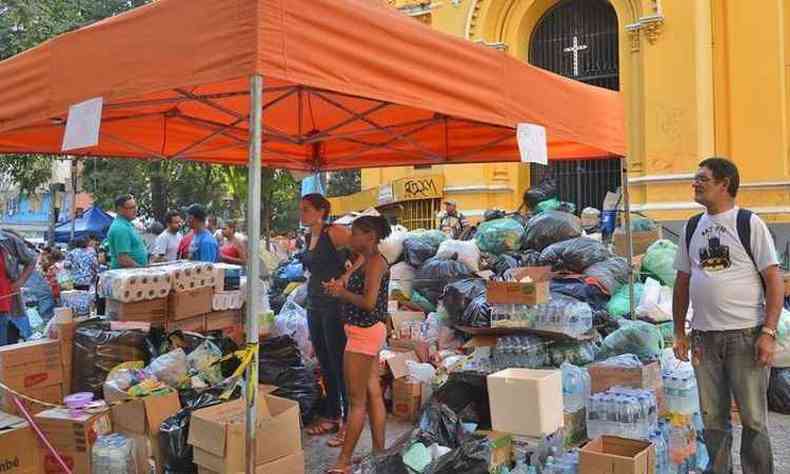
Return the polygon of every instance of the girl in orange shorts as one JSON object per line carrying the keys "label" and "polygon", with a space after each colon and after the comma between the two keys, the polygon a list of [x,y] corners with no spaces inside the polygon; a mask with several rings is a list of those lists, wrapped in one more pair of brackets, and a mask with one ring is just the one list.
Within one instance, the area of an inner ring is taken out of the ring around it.
{"label": "girl in orange shorts", "polygon": [[352,455],[362,431],[366,415],[369,417],[374,451],[383,451],[385,447],[385,431],[386,415],[378,372],[378,356],[386,341],[386,327],[384,322],[387,311],[389,268],[387,261],[379,252],[378,243],[390,234],[390,227],[385,218],[377,216],[362,216],[353,222],[350,244],[353,250],[364,258],[364,262],[350,277],[345,288],[340,281],[333,280],[324,284],[326,292],[344,302],[340,315],[344,320],[347,339],[344,356],[344,374],[347,392],[350,397],[350,405],[343,448],[335,466],[327,472],[333,474],[342,474],[350,471]]}

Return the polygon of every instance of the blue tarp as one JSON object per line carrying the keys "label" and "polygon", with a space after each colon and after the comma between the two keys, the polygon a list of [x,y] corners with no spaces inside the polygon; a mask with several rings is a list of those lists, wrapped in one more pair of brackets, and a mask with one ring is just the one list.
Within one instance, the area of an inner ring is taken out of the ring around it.
{"label": "blue tarp", "polygon": [[[106,236],[107,231],[114,218],[98,207],[91,207],[84,212],[75,222],[75,238],[87,237],[92,234],[96,235],[102,241]],[[69,243],[71,236],[71,219],[58,225],[55,230],[55,240],[59,243]]]}

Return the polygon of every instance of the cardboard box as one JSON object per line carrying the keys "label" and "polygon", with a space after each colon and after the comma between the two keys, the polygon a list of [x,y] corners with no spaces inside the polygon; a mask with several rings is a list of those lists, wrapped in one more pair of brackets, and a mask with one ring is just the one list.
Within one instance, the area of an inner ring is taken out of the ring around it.
{"label": "cardboard box", "polygon": [[35,421],[55,448],[66,450],[72,449],[76,452],[89,452],[98,436],[104,435],[112,432],[111,416],[109,410],[96,414],[84,414],[77,416],[72,415],[68,409],[55,408],[44,411],[34,416]]}
{"label": "cardboard box", "polygon": [[579,474],[655,474],[655,450],[650,442],[625,439],[611,436],[602,436],[590,442],[581,449],[580,453]]}
{"label": "cardboard box", "polygon": [[0,347],[0,367],[10,367],[25,366],[32,363],[48,362],[54,360],[61,364],[60,347],[60,342],[52,339],[42,339],[36,341],[19,343]]}
{"label": "cardboard box", "polygon": [[[21,390],[20,393],[37,400],[53,404],[62,405],[64,396],[63,389],[61,384],[56,384],[50,386],[38,387],[31,389]],[[13,400],[13,396],[9,393],[5,391],[0,391],[0,410],[15,415],[22,416]],[[20,400],[31,415],[35,415],[49,408],[49,407],[20,398]]]}
{"label": "cardboard box", "polygon": [[591,389],[592,393],[597,393],[605,391],[614,386],[621,386],[655,390],[662,386],[661,370],[658,362],[653,362],[638,368],[627,368],[606,366],[600,363],[593,364],[588,369],[591,380]]}
{"label": "cardboard box", "polygon": [[[192,414],[189,435],[189,443],[194,447],[194,463],[206,469],[220,474],[244,472],[244,452],[245,438],[244,415],[245,406],[243,400],[235,400],[230,402],[196,411]],[[257,452],[256,465],[261,465],[301,451],[300,413],[298,403],[272,395],[261,389],[258,401]]]}
{"label": "cardboard box", "polygon": [[138,467],[146,465],[149,459],[153,459],[157,468],[157,472],[162,472],[164,465],[164,459],[159,447],[159,427],[163,421],[173,415],[181,409],[178,393],[174,391],[153,395],[144,398],[131,400],[112,406],[112,423],[115,431],[133,437],[137,443],[138,449],[137,455]]}
{"label": "cardboard box", "polygon": [[420,362],[426,363],[430,361],[432,357],[438,350],[437,344],[411,339],[391,339],[388,344],[392,350],[398,352],[415,352]]}
{"label": "cardboard box", "polygon": [[430,397],[430,387],[426,384],[422,384],[405,377],[394,380],[392,388],[392,414],[397,418],[411,422],[416,421],[421,407]]}
{"label": "cardboard box", "polygon": [[[662,228],[659,227],[654,230],[641,232],[632,232],[633,250],[633,255],[641,255],[645,253],[648,247],[658,240],[663,238]],[[627,240],[624,228],[620,227],[615,230],[613,237],[613,245],[615,254],[623,257],[627,257]]]}
{"label": "cardboard box", "polygon": [[[511,368],[487,376],[489,400],[493,430],[526,436],[538,437],[553,433],[563,426],[563,399],[561,370],[542,370]],[[523,409],[530,406],[529,410]]]}
{"label": "cardboard box", "polygon": [[178,330],[188,332],[198,333],[202,334],[206,332],[206,316],[197,316],[192,318],[173,321],[167,321],[165,324],[165,328],[168,333]]}
{"label": "cardboard box", "polygon": [[4,367],[0,367],[0,379],[5,384],[11,388],[18,391],[22,391],[54,385],[62,383],[63,377],[63,371],[58,354],[56,359],[48,362],[44,361],[28,364],[24,366]]}
{"label": "cardboard box", "polygon": [[[58,453],[73,473],[92,473],[92,454],[90,450],[69,448],[57,448]],[[46,474],[62,474],[63,470],[55,457],[45,448],[40,445],[38,449],[43,460],[43,472]]]}
{"label": "cardboard box", "polygon": [[156,298],[158,299],[129,303],[124,303],[119,301],[108,299],[106,303],[106,314],[109,319],[116,321],[136,321],[158,323],[164,322],[167,318],[168,307],[167,304],[167,298]]}
{"label": "cardboard box", "polygon": [[[549,288],[551,272],[549,267],[520,267],[510,271],[518,281],[510,281],[506,282],[498,281],[487,281],[487,301],[491,304],[518,304],[535,305],[547,302],[550,294]],[[523,283],[519,281],[527,277],[531,278],[533,282]]]}
{"label": "cardboard box", "polygon": [[63,391],[66,395],[71,393],[72,365],[74,338],[74,334],[77,324],[75,321],[54,324],[58,342],[60,346],[61,360],[63,371],[62,381]]}
{"label": "cardboard box", "polygon": [[574,412],[564,412],[564,434],[563,438],[564,446],[569,449],[572,447],[578,446],[587,440],[586,413],[586,408],[582,408]]}
{"label": "cardboard box", "polygon": [[479,431],[476,433],[486,436],[489,440],[491,444],[491,448],[489,460],[488,472],[499,472],[501,466],[510,466],[513,461],[513,439],[512,434],[493,431]]}
{"label": "cardboard box", "polygon": [[7,474],[40,474],[43,470],[41,453],[37,448],[37,441],[33,430],[23,419],[0,412],[0,472]]}
{"label": "cardboard box", "polygon": [[227,311],[213,311],[206,314],[206,331],[221,330],[234,327],[243,323],[243,316],[241,310],[229,310]]}
{"label": "cardboard box", "polygon": [[425,320],[426,316],[424,312],[416,311],[397,311],[392,313],[390,317],[392,323],[393,335],[399,337],[402,325],[406,322],[416,321],[421,322]]}
{"label": "cardboard box", "polygon": [[167,301],[168,319],[174,321],[191,318],[197,316],[204,315],[212,311],[213,293],[213,287],[207,287],[198,289],[181,292],[173,292],[168,296]]}
{"label": "cardboard box", "polygon": [[414,351],[410,351],[406,352],[398,352],[392,357],[387,360],[387,364],[394,378],[397,379],[408,375],[408,371],[406,362],[409,361],[419,362],[417,355]]}
{"label": "cardboard box", "polygon": [[[303,450],[299,452],[270,462],[256,467],[256,474],[305,474],[305,460]],[[198,465],[198,474],[215,474],[214,472]]]}

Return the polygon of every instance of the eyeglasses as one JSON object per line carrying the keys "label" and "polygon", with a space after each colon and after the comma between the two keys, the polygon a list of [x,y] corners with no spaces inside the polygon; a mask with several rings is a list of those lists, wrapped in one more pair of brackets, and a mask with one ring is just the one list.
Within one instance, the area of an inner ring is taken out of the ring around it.
{"label": "eyeglasses", "polygon": [[713,180],[714,179],[710,177],[705,175],[698,175],[694,176],[693,181],[696,183],[707,183]]}

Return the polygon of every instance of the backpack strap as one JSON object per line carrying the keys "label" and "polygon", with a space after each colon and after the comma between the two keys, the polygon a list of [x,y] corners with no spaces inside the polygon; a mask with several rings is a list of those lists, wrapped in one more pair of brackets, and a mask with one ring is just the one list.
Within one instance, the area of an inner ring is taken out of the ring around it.
{"label": "backpack strap", "polygon": [[766,285],[753,254],[751,243],[751,219],[753,212],[747,209],[739,209],[737,216],[737,231],[739,239],[747,254],[752,261],[760,277],[764,290],[766,289]]}
{"label": "backpack strap", "polygon": [[690,247],[693,236],[703,215],[702,213],[696,215],[691,217],[688,221],[686,227],[685,237],[687,252],[690,256]]}

